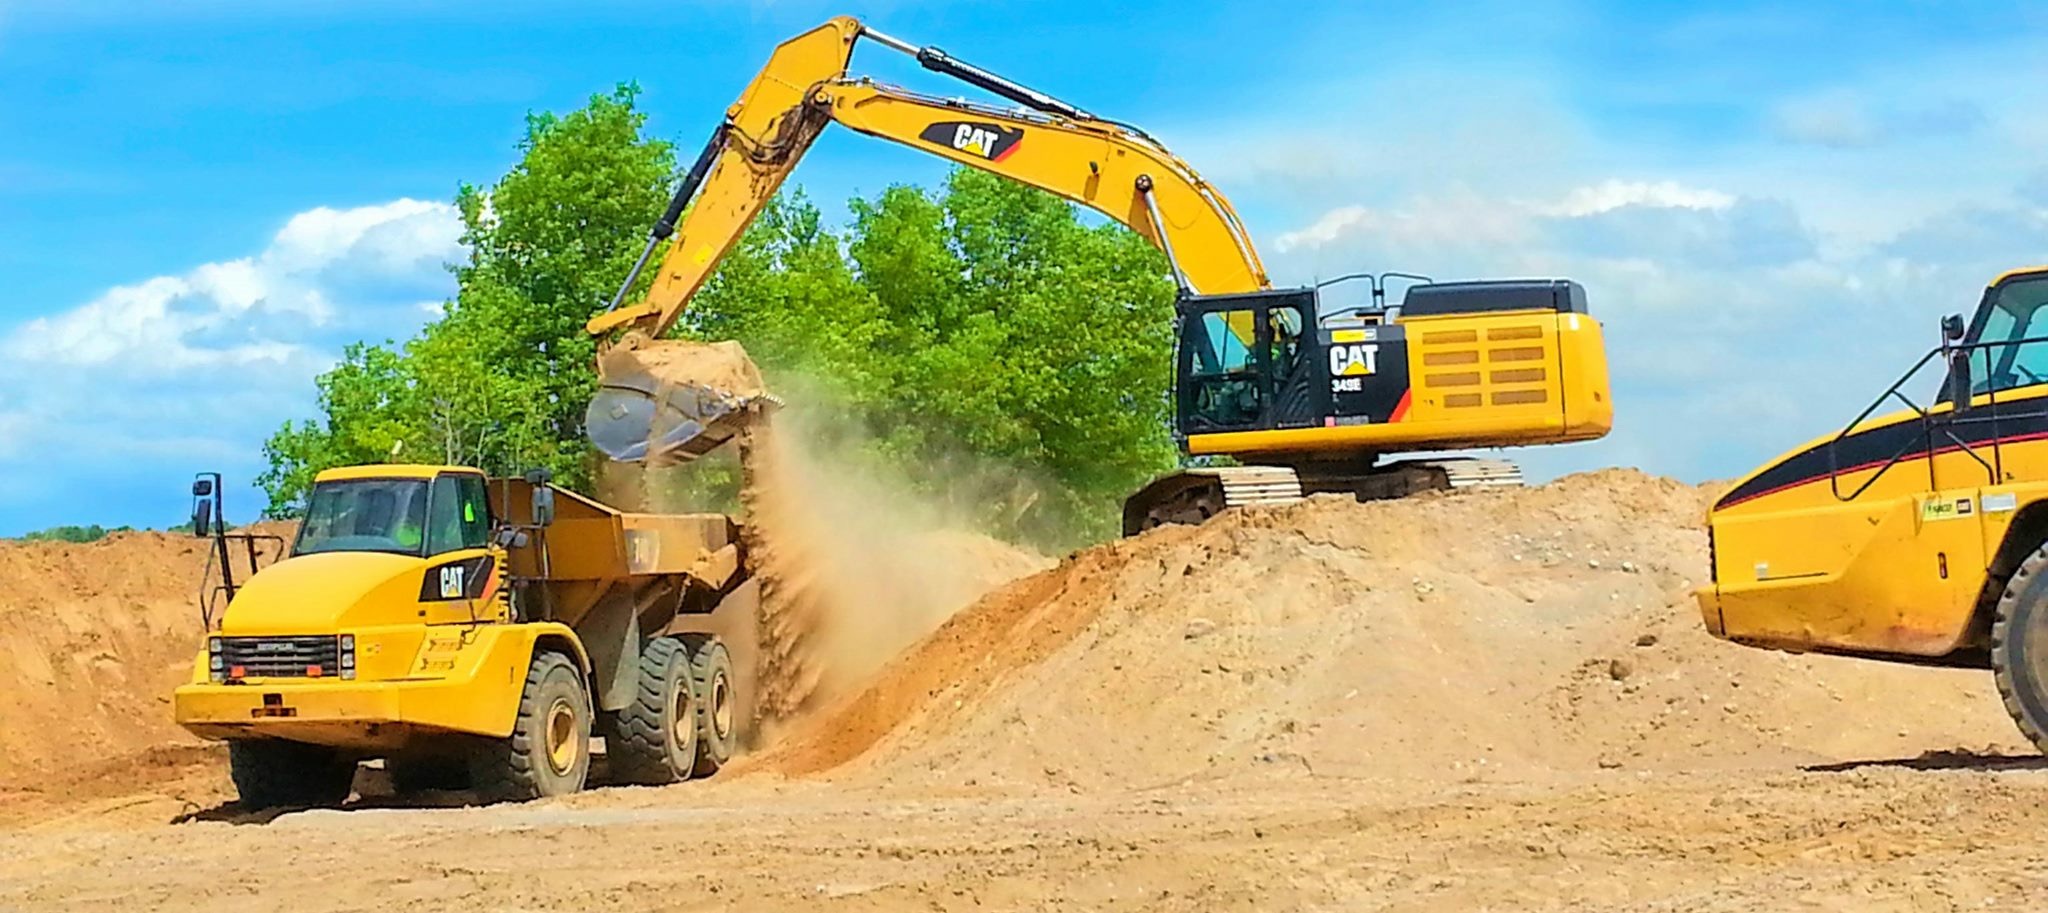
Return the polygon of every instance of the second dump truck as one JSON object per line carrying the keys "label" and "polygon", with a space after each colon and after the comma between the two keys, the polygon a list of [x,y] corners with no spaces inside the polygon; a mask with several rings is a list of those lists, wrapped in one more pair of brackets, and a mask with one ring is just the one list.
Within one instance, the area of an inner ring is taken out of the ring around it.
{"label": "second dump truck", "polygon": [[302,525],[282,558],[237,584],[230,560],[241,537],[253,562],[257,537],[222,529],[218,475],[195,483],[194,530],[213,537],[225,602],[185,685],[175,690],[175,720],[192,733],[229,744],[232,775],[245,806],[335,805],[347,798],[360,760],[382,759],[398,791],[426,788],[470,789],[488,801],[527,799],[579,791],[592,773],[592,734],[602,736],[611,780],[655,785],[711,773],[729,758],[746,716],[731,652],[718,630],[748,631],[755,600],[736,523],[721,514],[664,515],[623,512],[549,484],[543,476],[496,478],[459,466],[371,465],[327,470],[316,478]]}

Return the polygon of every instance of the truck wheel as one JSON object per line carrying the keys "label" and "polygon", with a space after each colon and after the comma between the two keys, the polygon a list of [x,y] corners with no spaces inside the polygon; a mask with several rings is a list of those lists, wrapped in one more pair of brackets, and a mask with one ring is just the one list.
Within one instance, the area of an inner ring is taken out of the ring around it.
{"label": "truck wheel", "polygon": [[282,807],[311,807],[340,805],[349,797],[356,768],[356,760],[330,747],[295,742],[268,740],[235,740],[229,742],[230,773],[244,807],[255,809]]}
{"label": "truck wheel", "polygon": [[603,717],[612,780],[628,784],[659,785],[686,780],[692,773],[699,747],[696,694],[687,647],[676,637],[656,637],[642,645],[634,700],[626,707]]}
{"label": "truck wheel", "polygon": [[734,687],[731,659],[725,646],[715,636],[706,634],[679,635],[687,650],[692,681],[696,693],[697,749],[693,773],[697,776],[707,776],[717,771],[731,756],[736,743],[739,720],[737,695]]}
{"label": "truck wheel", "polygon": [[1991,661],[1997,686],[2007,711],[2024,735],[2043,751],[2048,753],[2048,545],[2032,554],[2014,573],[1997,604],[1992,634]]}
{"label": "truck wheel", "polygon": [[513,731],[508,738],[487,740],[471,755],[472,781],[480,798],[488,802],[524,800],[575,793],[584,787],[589,767],[590,704],[583,677],[575,663],[557,652],[536,652],[525,681]]}

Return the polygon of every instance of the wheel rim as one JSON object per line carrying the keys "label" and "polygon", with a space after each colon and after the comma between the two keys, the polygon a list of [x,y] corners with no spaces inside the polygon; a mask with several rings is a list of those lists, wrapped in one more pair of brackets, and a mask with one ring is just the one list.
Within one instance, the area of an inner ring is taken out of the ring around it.
{"label": "wheel rim", "polygon": [[695,706],[687,682],[677,682],[672,687],[670,719],[670,739],[674,753],[686,763],[693,758],[695,753],[696,729]]}
{"label": "wheel rim", "polygon": [[730,733],[733,722],[734,712],[727,677],[721,673],[714,676],[710,695],[713,724],[718,735],[722,740]]}
{"label": "wheel rim", "polygon": [[551,705],[545,721],[544,736],[544,747],[550,766],[556,774],[567,774],[575,765],[583,746],[579,745],[576,709],[565,699],[559,699]]}

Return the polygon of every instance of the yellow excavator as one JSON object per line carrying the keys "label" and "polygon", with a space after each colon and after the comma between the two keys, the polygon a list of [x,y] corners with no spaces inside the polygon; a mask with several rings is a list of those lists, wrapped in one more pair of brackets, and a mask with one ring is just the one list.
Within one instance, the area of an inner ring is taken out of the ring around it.
{"label": "yellow excavator", "polygon": [[[2048,752],[2048,266],[2009,271],[1990,282],[1971,320],[1955,314],[1943,319],[1941,341],[1840,431],[1799,445],[1734,483],[1712,506],[1708,519],[1712,581],[1696,593],[1706,627],[1717,637],[1748,645],[1799,652],[1819,652],[1903,663],[1990,669],[2010,715],[2029,739]],[[1937,393],[1922,404],[1907,389],[1918,380],[1938,381]]]}
{"label": "yellow excavator", "polygon": [[[677,384],[636,353],[665,333],[826,126],[833,123],[1028,184],[1104,213],[1162,249],[1178,286],[1173,430],[1185,455],[1232,458],[1247,465],[1189,468],[1154,481],[1124,504],[1125,534],[1171,522],[1199,522],[1232,505],[1292,501],[1312,492],[1347,492],[1362,498],[1397,497],[1419,490],[1521,483],[1518,469],[1502,460],[1382,461],[1389,454],[1578,441],[1602,437],[1612,426],[1612,409],[1600,324],[1588,314],[1584,288],[1562,279],[1413,284],[1396,307],[1385,302],[1385,275],[1370,278],[1373,304],[1325,314],[1317,287],[1274,288],[1246,230],[1224,195],[1145,131],[1091,113],[928,47],[914,46],[842,16],[783,43],[730,108],[687,173],[618,295],[587,327],[601,339],[601,388],[586,417],[590,438],[609,457],[626,461],[687,459],[731,437],[747,404],[700,384]],[[851,54],[862,39],[912,56],[927,70],[950,76],[1018,105],[1005,107],[924,95],[848,74]],[[643,301],[624,305],[628,292],[661,246],[668,247]]]}

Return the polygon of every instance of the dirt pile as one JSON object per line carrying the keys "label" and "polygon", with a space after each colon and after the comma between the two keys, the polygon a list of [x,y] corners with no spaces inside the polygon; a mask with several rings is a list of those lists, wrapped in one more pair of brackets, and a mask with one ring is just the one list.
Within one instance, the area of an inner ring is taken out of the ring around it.
{"label": "dirt pile", "polygon": [[0,542],[0,579],[7,583],[0,597],[0,718],[0,783],[24,782],[54,768],[81,766],[159,745],[189,741],[171,722],[170,690],[187,676],[202,631],[196,603],[208,544],[191,538],[157,533],[116,533],[96,543],[80,544]]}
{"label": "dirt pile", "polygon": [[1170,528],[1088,550],[991,594],[884,669],[873,684],[759,762],[785,773],[1084,787],[1146,786],[1258,769],[1372,777],[1513,779],[1534,770],[1673,769],[1889,757],[1911,745],[2023,752],[1984,674],[1762,652],[1717,642],[1703,632],[1687,594],[1706,572],[1699,489],[1632,471],[1608,470],[1529,489],[1360,504],[1333,497],[1229,515],[1197,528]]}

